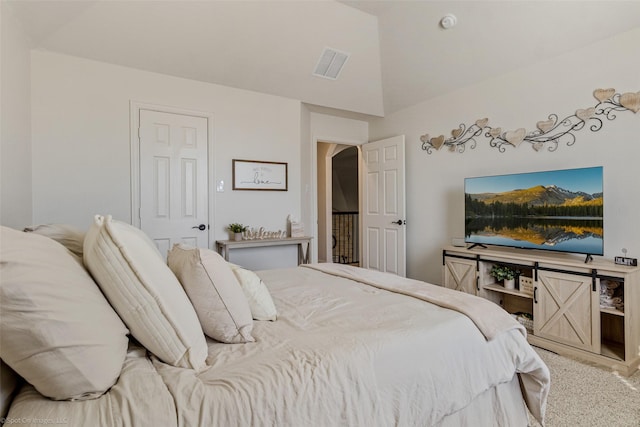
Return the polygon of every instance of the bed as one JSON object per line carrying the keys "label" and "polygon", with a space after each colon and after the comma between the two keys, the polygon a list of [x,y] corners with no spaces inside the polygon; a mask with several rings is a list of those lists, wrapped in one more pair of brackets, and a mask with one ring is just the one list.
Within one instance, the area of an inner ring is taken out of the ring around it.
{"label": "bed", "polygon": [[277,308],[277,320],[253,320],[251,327],[253,342],[225,343],[206,337],[206,364],[196,369],[165,362],[128,332],[126,353],[115,383],[104,392],[86,399],[52,400],[25,381],[12,399],[6,419],[13,425],[61,424],[75,426],[97,425],[106,426],[430,426],[528,426],[528,411],[542,424],[550,381],[547,367],[526,341],[526,331],[499,307],[483,299],[413,280],[349,266],[329,264],[315,264],[292,268],[255,272]]}

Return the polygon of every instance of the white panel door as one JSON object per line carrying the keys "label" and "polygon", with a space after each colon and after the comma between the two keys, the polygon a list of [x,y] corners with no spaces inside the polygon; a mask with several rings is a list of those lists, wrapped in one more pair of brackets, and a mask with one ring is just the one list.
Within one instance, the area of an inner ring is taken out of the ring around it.
{"label": "white panel door", "polygon": [[405,161],[404,136],[397,136],[388,139],[367,143],[362,146],[363,170],[363,213],[362,217],[363,227],[363,268],[394,273],[401,276],[406,276],[405,175]]}
{"label": "white panel door", "polygon": [[140,109],[140,227],[155,243],[164,257],[175,243],[184,243],[199,247],[208,247],[209,235],[208,212],[208,127],[207,118]]}

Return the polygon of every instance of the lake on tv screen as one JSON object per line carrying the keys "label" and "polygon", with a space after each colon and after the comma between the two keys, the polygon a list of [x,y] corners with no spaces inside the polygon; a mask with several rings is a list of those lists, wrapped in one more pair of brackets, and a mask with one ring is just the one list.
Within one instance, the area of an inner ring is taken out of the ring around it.
{"label": "lake on tv screen", "polygon": [[603,219],[551,218],[530,220],[518,218],[502,218],[496,219],[476,218],[466,222],[466,241],[472,243],[480,243],[534,249],[539,249],[590,254],[602,254],[603,248]]}

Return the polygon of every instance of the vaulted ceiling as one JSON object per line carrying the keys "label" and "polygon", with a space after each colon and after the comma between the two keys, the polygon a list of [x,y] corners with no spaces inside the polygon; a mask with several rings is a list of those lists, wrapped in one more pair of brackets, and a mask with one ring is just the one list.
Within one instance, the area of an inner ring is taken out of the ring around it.
{"label": "vaulted ceiling", "polygon": [[[496,75],[512,71],[632,29],[640,27],[640,1],[514,1],[458,1],[346,0],[226,1],[208,0],[122,1],[102,0],[44,1],[4,0],[22,24],[35,48],[191,79],[298,99],[306,103],[372,115],[381,116],[481,81]],[[336,81],[311,75],[325,46],[348,53],[350,57]],[[438,23],[448,12],[457,16],[457,26],[446,30]]]}

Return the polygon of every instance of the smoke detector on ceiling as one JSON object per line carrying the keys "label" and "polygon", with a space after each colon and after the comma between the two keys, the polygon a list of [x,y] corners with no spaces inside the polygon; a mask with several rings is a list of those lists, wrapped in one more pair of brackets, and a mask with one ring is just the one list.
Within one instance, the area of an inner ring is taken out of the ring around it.
{"label": "smoke detector on ceiling", "polygon": [[441,19],[440,24],[444,29],[449,29],[453,27],[457,24],[457,18],[455,15],[451,14],[447,14]]}
{"label": "smoke detector on ceiling", "polygon": [[326,47],[322,53],[312,75],[333,80],[337,79],[340,73],[350,56],[349,53],[338,51],[338,50]]}

